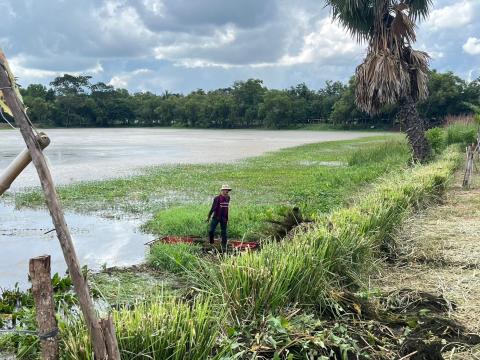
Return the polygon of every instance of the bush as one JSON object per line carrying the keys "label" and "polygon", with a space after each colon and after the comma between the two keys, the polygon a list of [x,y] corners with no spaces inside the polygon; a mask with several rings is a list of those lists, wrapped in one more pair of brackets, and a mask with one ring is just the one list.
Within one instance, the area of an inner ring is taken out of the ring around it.
{"label": "bush", "polygon": [[196,245],[184,243],[172,244],[160,243],[155,245],[151,248],[147,258],[147,261],[149,265],[157,269],[170,271],[174,273],[180,273],[185,271],[194,269],[196,267],[198,260],[198,254],[200,250],[200,247]]}
{"label": "bush", "polygon": [[447,127],[446,130],[447,133],[446,136],[447,145],[454,144],[461,144],[463,147],[476,142],[477,134],[477,127],[473,124],[452,124]]}
{"label": "bush", "polygon": [[437,154],[441,153],[446,147],[447,145],[446,132],[442,129],[437,127],[435,128],[429,129],[426,133],[426,137],[432,150]]}

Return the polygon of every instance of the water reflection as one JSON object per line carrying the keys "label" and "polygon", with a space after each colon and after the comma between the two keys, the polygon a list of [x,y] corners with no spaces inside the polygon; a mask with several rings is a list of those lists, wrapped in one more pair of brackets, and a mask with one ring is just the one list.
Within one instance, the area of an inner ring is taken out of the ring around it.
{"label": "water reflection", "polygon": [[[44,233],[52,229],[51,218],[46,210],[15,210],[13,206],[0,203],[0,287],[12,287],[16,281],[23,287],[27,286],[28,260],[33,257],[48,254],[52,256],[52,272],[65,272],[66,268],[61,249],[55,232]],[[86,265],[94,269],[99,269],[104,263],[108,266],[124,266],[139,263],[144,259],[144,243],[152,239],[151,235],[144,234],[138,231],[139,221],[130,219],[115,220],[105,219],[94,216],[71,213],[66,213],[67,222],[71,231],[78,257],[82,265]]]}

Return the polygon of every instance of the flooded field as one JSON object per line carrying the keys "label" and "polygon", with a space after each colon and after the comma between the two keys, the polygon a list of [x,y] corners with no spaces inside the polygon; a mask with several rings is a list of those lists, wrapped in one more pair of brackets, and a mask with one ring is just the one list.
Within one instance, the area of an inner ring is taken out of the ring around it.
{"label": "flooded field", "polygon": [[[53,129],[47,131],[53,143],[46,151],[56,184],[66,184],[77,181],[112,178],[132,174],[147,166],[177,163],[199,163],[228,162],[288,147],[317,142],[352,139],[374,135],[374,133],[301,131],[221,130],[134,129],[81,129],[67,130]],[[65,268],[62,253],[54,232],[47,233],[52,227],[48,212],[44,210],[16,210],[10,205],[0,201],[0,287],[12,287],[16,281],[23,286],[27,285],[28,258],[45,254],[51,254],[53,271],[63,272]],[[139,263],[143,258],[145,249],[144,245],[152,236],[138,232],[139,220],[126,219],[116,220],[67,212],[66,217],[71,229],[80,262],[98,270],[102,265],[117,266]],[[15,131],[0,131],[0,173],[24,147],[20,134]],[[39,185],[34,169],[31,165],[12,187],[11,191],[19,191],[23,188]]]}
{"label": "flooded field", "polygon": [[[28,262],[30,258],[41,255],[48,254],[52,255],[52,273],[57,272],[64,274],[66,267],[62,252],[54,231],[49,232],[53,227],[50,216],[46,210],[16,210],[11,206],[2,203],[0,210],[0,288],[11,288],[17,281],[22,288],[27,286]],[[136,229],[141,223],[137,220],[128,219],[120,220],[108,219],[92,216],[67,212],[66,217],[74,242],[77,254],[82,264],[94,269],[104,266],[124,266],[136,264],[143,260],[145,248],[143,244],[154,237],[142,233]]]}
{"label": "flooded field", "polygon": [[[228,162],[288,147],[317,142],[354,139],[361,137],[375,135],[374,133],[327,131],[273,131],[251,130],[199,130],[177,129],[154,129],[150,128],[132,129],[51,129],[47,131],[52,142],[45,152],[48,157],[57,184],[64,184],[77,181],[108,178],[128,175],[142,167],[153,165],[181,163],[201,163]],[[24,147],[23,139],[18,131],[1,131],[0,136],[0,172]],[[27,186],[35,186],[39,183],[31,166],[25,173],[21,175],[12,188],[16,189]]]}

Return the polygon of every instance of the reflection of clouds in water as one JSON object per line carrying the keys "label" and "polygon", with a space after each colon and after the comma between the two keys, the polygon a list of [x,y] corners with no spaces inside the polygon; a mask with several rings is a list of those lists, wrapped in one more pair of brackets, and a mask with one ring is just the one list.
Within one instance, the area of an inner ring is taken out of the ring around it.
{"label": "reflection of clouds in water", "polygon": [[[50,253],[52,257],[52,273],[58,272],[64,274],[66,267],[61,248],[54,232],[47,234],[43,234],[52,228],[49,213],[44,210],[16,210],[11,206],[0,203],[0,222],[2,229],[10,231],[14,236],[6,235],[0,230],[0,287],[11,287],[18,281],[24,288],[27,284],[28,262],[30,258]],[[99,269],[105,262],[110,266],[135,264],[143,260],[145,251],[144,244],[152,237],[136,231],[139,222],[125,219],[121,221],[105,219],[92,216],[73,213],[66,213],[66,219],[71,231],[77,255],[81,264],[93,269]]]}
{"label": "reflection of clouds in water", "polygon": [[[88,262],[100,265],[107,264],[108,266],[117,265],[121,265],[125,262],[123,260],[125,255],[127,255],[131,246],[132,234],[130,231],[125,231],[126,226],[118,223],[114,223],[109,226],[108,231],[105,231],[105,225],[103,225],[100,232],[108,234],[108,239],[103,238],[99,239],[91,239],[96,242],[95,252],[93,249],[85,249],[85,252],[82,257]],[[134,232],[132,227],[131,231]]]}

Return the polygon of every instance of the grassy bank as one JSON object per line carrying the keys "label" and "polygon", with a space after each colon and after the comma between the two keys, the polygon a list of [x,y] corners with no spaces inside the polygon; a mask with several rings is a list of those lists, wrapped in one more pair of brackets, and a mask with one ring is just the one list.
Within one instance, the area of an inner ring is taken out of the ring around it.
{"label": "grassy bank", "polygon": [[398,224],[417,207],[422,206],[439,196],[462,156],[455,150],[451,149],[445,153],[442,159],[430,165],[412,168],[393,176],[378,184],[375,189],[359,199],[354,206],[335,211],[325,218],[321,218],[305,231],[299,230],[297,234],[281,243],[270,243],[265,245],[260,252],[252,252],[229,258],[215,267],[207,266],[211,270],[206,277],[194,276],[200,281],[199,285],[219,296],[239,318],[247,318],[274,311],[290,304],[298,304],[313,307],[331,313],[339,312],[331,295],[332,289],[358,286],[381,254],[381,250],[388,250],[390,238]]}
{"label": "grassy bank", "polygon": [[[266,220],[276,219],[287,208],[299,206],[305,216],[312,217],[344,205],[346,200],[362,185],[369,183],[387,172],[404,168],[409,158],[408,149],[402,137],[393,135],[384,137],[372,137],[358,140],[313,144],[287,149],[238,162],[223,164],[165,166],[148,169],[145,175],[122,179],[82,183],[59,188],[59,194],[67,207],[84,211],[109,210],[153,215],[145,226],[145,230],[157,234],[180,235],[204,235],[206,231],[205,219],[213,197],[222,183],[228,183],[233,187],[231,207],[230,237],[260,238],[267,231]],[[30,206],[39,205],[43,202],[41,192],[35,191],[16,195],[17,206]]]}
{"label": "grassy bank", "polygon": [[[322,319],[344,315],[357,309],[359,316],[363,308],[353,300],[346,298],[346,290],[359,291],[378,260],[389,255],[390,241],[398,226],[413,211],[438,199],[462,157],[458,151],[451,147],[439,160],[427,165],[410,168],[379,181],[366,196],[360,196],[354,204],[317,218],[314,224],[302,229],[280,243],[267,243],[260,252],[249,252],[213,263],[204,261],[197,267],[184,270],[200,293],[193,304],[188,305],[188,300],[161,299],[135,306],[133,311],[126,308],[114,311],[120,347],[126,358],[132,358],[134,353],[153,358],[190,359],[208,358],[213,359],[256,358],[263,355],[268,358],[287,359],[289,354],[295,354],[291,359],[301,359],[312,353],[339,358],[346,358],[360,354],[369,356],[364,345],[377,350],[377,338],[372,336],[369,343],[360,346],[358,337],[337,323],[331,324]],[[74,322],[65,327],[63,341],[66,358],[92,359],[85,351],[89,347],[82,323]],[[407,333],[416,329],[416,323],[403,329]],[[185,349],[201,349],[202,353],[190,352]]]}

